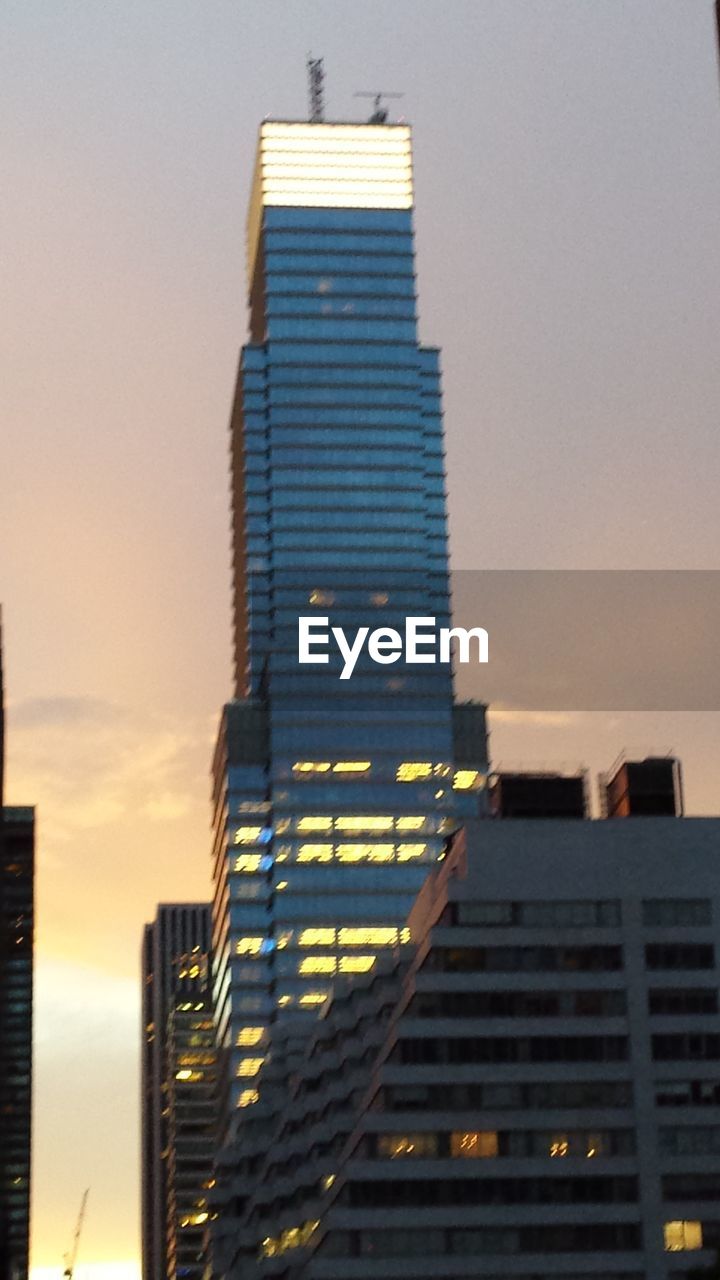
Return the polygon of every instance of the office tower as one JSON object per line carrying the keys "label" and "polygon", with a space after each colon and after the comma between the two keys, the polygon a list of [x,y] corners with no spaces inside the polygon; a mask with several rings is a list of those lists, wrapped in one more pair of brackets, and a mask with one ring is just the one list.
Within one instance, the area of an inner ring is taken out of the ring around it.
{"label": "office tower", "polygon": [[144,928],[142,955],[142,1242],[143,1280],[155,1280],[200,1274],[196,1261],[185,1258],[193,1252],[202,1226],[207,1182],[211,1177],[215,1070],[215,1055],[208,1013],[209,993],[210,908],[207,904],[159,905],[155,920]]}
{"label": "office tower", "polygon": [[283,1275],[303,1280],[352,1276],[355,1280],[479,1276],[525,1280],[679,1280],[711,1265],[720,1240],[720,1018],[718,1014],[720,890],[716,867],[720,820],[649,817],[632,822],[533,818],[470,822],[421,890],[407,921],[412,944],[370,974],[337,984],[331,1000],[303,1038],[297,1027],[277,1035],[260,1079],[262,1103],[250,1112],[237,1180],[246,1195],[230,1273],[247,1279]]}
{"label": "office tower", "polygon": [[236,698],[224,710],[214,765],[214,949],[216,1015],[225,1071],[227,1112],[253,1104],[271,1020],[315,1013],[336,976],[367,971],[385,948],[398,946],[409,905],[451,831],[478,805],[487,763],[483,707],[454,706],[448,665],[378,664],[364,651],[350,679],[341,679],[337,649],[324,666],[298,664],[299,617],[355,634],[357,627],[404,629],[407,616],[430,617],[443,626],[449,616],[439,352],[418,343],[412,217],[411,133],[407,125],[266,122],[261,127],[248,224],[250,341],[243,347],[231,424],[234,551]]}
{"label": "office tower", "polygon": [[4,708],[1,622],[0,618],[0,1280],[25,1280],[28,1274],[30,1209],[34,904],[34,808],[9,806],[3,803],[4,762]]}

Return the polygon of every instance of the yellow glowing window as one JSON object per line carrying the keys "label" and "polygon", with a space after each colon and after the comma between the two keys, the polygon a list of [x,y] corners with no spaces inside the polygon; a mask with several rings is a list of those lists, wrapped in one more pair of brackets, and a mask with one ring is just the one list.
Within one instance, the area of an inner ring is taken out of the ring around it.
{"label": "yellow glowing window", "polygon": [[290,941],[292,936],[291,931],[285,931],[277,936],[276,943],[276,949],[280,950],[286,948]]}
{"label": "yellow glowing window", "polygon": [[188,1081],[192,1079],[193,1074],[192,1069],[184,1068],[176,1072],[175,1079],[181,1081]]}
{"label": "yellow glowing window", "polygon": [[341,957],[339,964],[339,971],[342,973],[363,973],[371,970],[375,962],[376,957],[368,955],[353,956]]}
{"label": "yellow glowing window", "polygon": [[[311,605],[320,606],[332,605],[335,600],[335,596],[333,592],[320,589],[314,589],[309,593],[308,600]],[[266,171],[271,166],[267,166]]]}
{"label": "yellow glowing window", "polygon": [[304,761],[293,764],[293,771],[299,773],[326,773],[330,771],[331,767],[331,762],[321,762]]}
{"label": "yellow glowing window", "polygon": [[254,873],[260,870],[261,854],[245,854],[237,856],[234,863],[234,869],[236,872],[249,873]]}
{"label": "yellow glowing window", "polygon": [[362,773],[367,772],[371,766],[371,761],[341,761],[333,764],[333,772],[338,773]]}
{"label": "yellow glowing window", "polygon": [[327,992],[314,991],[306,993],[300,997],[299,1004],[305,1006],[312,1006],[324,1003],[327,997]]}
{"label": "yellow glowing window", "polygon": [[336,938],[336,932],[334,928],[322,927],[311,927],[303,930],[299,937],[298,941],[299,945],[304,947],[311,946],[321,946],[334,945]]}
{"label": "yellow glowing window", "polygon": [[566,1137],[561,1136],[553,1139],[550,1144],[549,1149],[549,1155],[553,1158],[563,1158],[569,1155],[569,1142]]}
{"label": "yellow glowing window", "polygon": [[430,777],[433,771],[433,767],[431,763],[426,763],[404,762],[399,765],[396,772],[396,780],[400,782],[410,782]]}
{"label": "yellow glowing window", "polygon": [[321,1180],[321,1186],[324,1191],[330,1189],[335,1181],[336,1175],[332,1174],[329,1174],[324,1176]]}
{"label": "yellow glowing window", "polygon": [[335,957],[321,956],[311,956],[303,958],[297,970],[301,974],[335,974],[337,963]]}
{"label": "yellow glowing window", "polygon": [[480,774],[478,770],[466,770],[460,769],[455,772],[453,780],[453,788],[456,790],[465,790],[478,789],[484,784],[484,775]]}
{"label": "yellow glowing window", "polygon": [[299,819],[298,824],[298,830],[305,831],[316,830],[320,831],[325,830],[330,830],[332,827],[332,818],[328,816],[306,816]]}
{"label": "yellow glowing window", "polygon": [[312,861],[326,862],[331,861],[333,856],[333,844],[307,843],[302,843],[299,848],[297,858],[297,862],[314,862]]}
{"label": "yellow glowing window", "polygon": [[259,1043],[263,1036],[265,1029],[261,1026],[246,1026],[237,1033],[236,1044],[240,1047],[244,1047],[253,1046]]}
{"label": "yellow glowing window", "polygon": [[421,1133],[380,1135],[378,1139],[378,1155],[393,1158],[425,1158],[435,1156],[438,1150],[437,1134],[433,1133]]}
{"label": "yellow glowing window", "polygon": [[237,1106],[243,1108],[254,1104],[259,1101],[259,1092],[255,1089],[247,1089],[240,1092],[237,1102]]}
{"label": "yellow glowing window", "polygon": [[263,830],[262,826],[249,826],[236,827],[233,838],[234,845],[241,845],[254,843],[258,841]]}
{"label": "yellow glowing window", "polygon": [[235,950],[237,955],[254,955],[259,953],[265,938],[262,936],[248,936],[238,939],[235,945]]}
{"label": "yellow glowing window", "polygon": [[404,816],[397,818],[395,826],[399,830],[421,830],[426,820],[424,816]]}
{"label": "yellow glowing window", "polygon": [[393,826],[393,820],[391,816],[343,816],[336,818],[335,825],[338,830],[350,831],[354,830],[361,831],[378,831],[391,830]]}
{"label": "yellow glowing window", "polygon": [[450,1147],[452,1156],[468,1158],[490,1158],[498,1156],[498,1134],[494,1131],[463,1131],[452,1133]]}
{"label": "yellow glowing window", "polygon": [[372,945],[380,946],[393,945],[398,942],[399,930],[394,927],[343,927],[338,930],[339,946]]}
{"label": "yellow glowing window", "polygon": [[397,859],[401,862],[423,857],[427,849],[427,843],[400,843],[397,847]]}
{"label": "yellow glowing window", "polygon": [[288,886],[288,880],[282,880],[277,883],[275,887],[277,891],[281,891],[285,890]]}
{"label": "yellow glowing window", "polygon": [[251,1077],[256,1075],[265,1061],[263,1057],[249,1057],[241,1060],[237,1067],[236,1074],[239,1077]]}
{"label": "yellow glowing window", "polygon": [[702,1225],[700,1221],[687,1220],[669,1221],[664,1224],[664,1247],[666,1251],[680,1251],[695,1250],[703,1248],[703,1236]]}
{"label": "yellow glowing window", "polygon": [[292,1001],[292,996],[288,994],[284,994],[279,996],[277,1000],[277,1005],[283,1007],[289,1005]]}

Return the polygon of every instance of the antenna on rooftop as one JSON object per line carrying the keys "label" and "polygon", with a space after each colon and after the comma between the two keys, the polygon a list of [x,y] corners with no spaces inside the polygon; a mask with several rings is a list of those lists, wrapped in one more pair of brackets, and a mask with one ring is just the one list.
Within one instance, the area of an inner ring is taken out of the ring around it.
{"label": "antenna on rooftop", "polygon": [[383,124],[387,122],[388,110],[383,104],[383,99],[397,99],[401,98],[405,95],[402,93],[379,91],[362,91],[354,93],[354,97],[372,98],[374,102],[374,109],[372,114],[369,119],[368,123],[373,124]]}
{"label": "antenna on rooftop", "polygon": [[307,63],[309,94],[309,120],[313,123],[320,123],[324,121],[324,67],[322,58],[314,58],[308,54]]}

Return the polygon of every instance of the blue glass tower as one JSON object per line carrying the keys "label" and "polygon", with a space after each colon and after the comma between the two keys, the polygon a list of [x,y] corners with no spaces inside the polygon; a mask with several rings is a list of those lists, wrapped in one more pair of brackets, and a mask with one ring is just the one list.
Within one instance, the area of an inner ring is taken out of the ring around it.
{"label": "blue glass tower", "polygon": [[248,229],[250,342],[243,347],[231,425],[232,448],[236,692],[224,712],[215,762],[215,1005],[231,1109],[251,1105],[273,1018],[305,1015],[323,1002],[334,976],[370,970],[380,950],[403,941],[403,922],[429,867],[441,855],[446,837],[478,803],[485,776],[486,746],[482,707],[454,706],[450,666],[371,661],[365,651],[349,680],[341,680],[339,654],[324,665],[298,664],[298,618],[310,616],[353,635],[359,626],[404,630],[408,615],[450,623],[439,353],[418,343],[412,216],[411,132],[406,125],[267,122],[261,129]]}

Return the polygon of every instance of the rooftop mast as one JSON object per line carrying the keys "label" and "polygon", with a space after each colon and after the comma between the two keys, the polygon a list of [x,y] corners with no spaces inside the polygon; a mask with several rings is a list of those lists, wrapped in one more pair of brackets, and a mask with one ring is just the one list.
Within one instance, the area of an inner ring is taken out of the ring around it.
{"label": "rooftop mast", "polygon": [[324,94],[324,67],[322,58],[315,59],[308,54],[307,66],[309,89],[309,119],[311,123],[322,123],[325,117]]}

